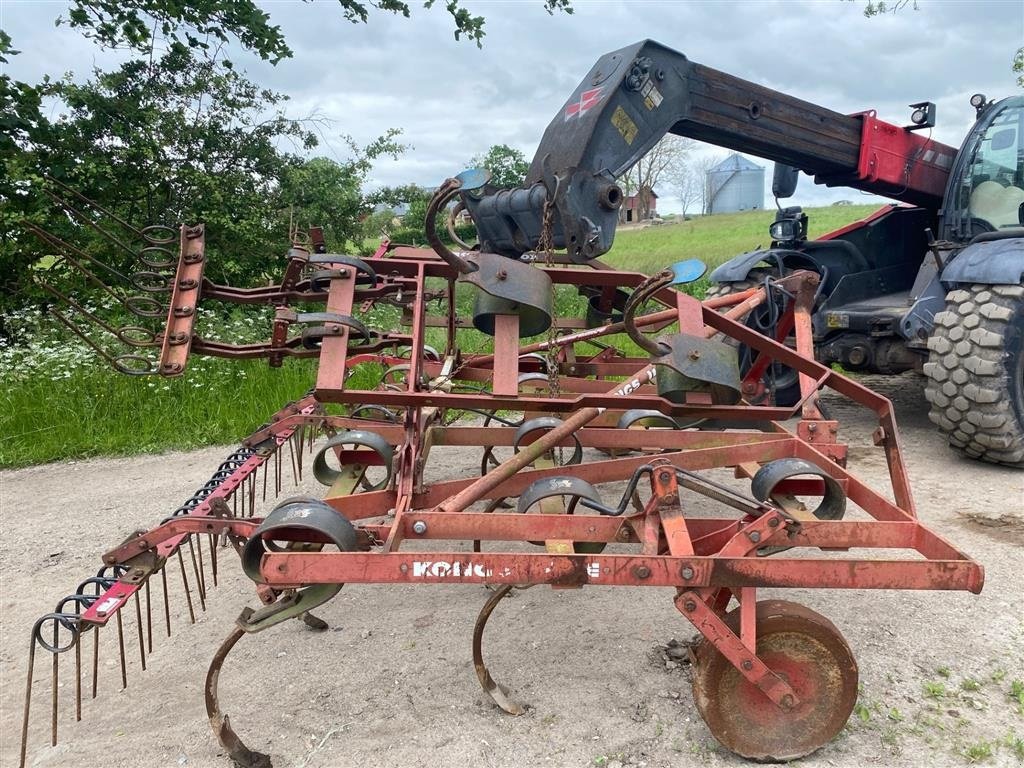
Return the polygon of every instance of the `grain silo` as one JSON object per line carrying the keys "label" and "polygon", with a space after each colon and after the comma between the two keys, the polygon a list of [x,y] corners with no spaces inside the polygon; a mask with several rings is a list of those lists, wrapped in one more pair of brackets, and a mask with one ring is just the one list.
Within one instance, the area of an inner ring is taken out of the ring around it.
{"label": "grain silo", "polygon": [[708,171],[705,182],[707,186],[706,205],[707,212],[711,214],[760,209],[764,207],[764,168],[755,164],[738,154],[732,154]]}

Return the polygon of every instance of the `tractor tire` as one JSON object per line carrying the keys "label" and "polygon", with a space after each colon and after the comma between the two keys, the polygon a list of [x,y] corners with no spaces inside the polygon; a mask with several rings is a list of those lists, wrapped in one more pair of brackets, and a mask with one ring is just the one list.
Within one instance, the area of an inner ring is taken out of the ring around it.
{"label": "tractor tire", "polygon": [[[711,284],[704,295],[706,299],[726,296],[761,286],[765,278],[777,275],[777,270],[766,268],[753,268],[748,274],[748,278],[744,280]],[[799,379],[793,370],[787,367],[776,364],[774,367],[777,378],[783,381],[783,385],[777,388],[775,392],[775,405],[782,407],[793,406],[800,398]],[[746,365],[742,363],[746,356],[744,352],[745,348],[740,345],[741,360],[741,374],[745,373]],[[725,340],[730,343],[739,344],[730,339]]]}
{"label": "tractor tire", "polygon": [[929,417],[947,437],[950,446],[969,457],[997,464],[1024,467],[1024,286],[976,284],[947,293],[945,310],[936,314],[934,329],[928,342],[929,360],[923,367],[927,379],[925,395],[930,405]]}

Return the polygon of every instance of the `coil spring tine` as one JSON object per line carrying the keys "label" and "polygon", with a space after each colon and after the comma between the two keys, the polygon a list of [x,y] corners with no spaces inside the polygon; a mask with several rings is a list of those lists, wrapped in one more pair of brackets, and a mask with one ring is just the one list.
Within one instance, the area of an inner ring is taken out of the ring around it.
{"label": "coil spring tine", "polygon": [[178,556],[179,564],[188,606],[190,618],[190,623],[195,624],[195,616],[192,598],[183,558],[180,546],[176,550]]}
{"label": "coil spring tine", "polygon": [[116,613],[120,661],[120,665],[122,682],[122,690],[127,689],[127,681],[126,664],[124,644],[123,625],[122,614],[119,609]]}
{"label": "coil spring tine", "polygon": [[97,627],[94,633],[93,656],[92,676],[91,699],[97,698],[98,676],[99,641],[100,627]]}
{"label": "coil spring tine", "polygon": [[294,439],[294,435],[289,437],[288,441],[290,461],[293,474],[293,482],[296,487],[299,483],[299,475],[297,467],[296,458]]}
{"label": "coil spring tine", "polygon": [[206,597],[205,586],[205,581],[202,568],[200,566],[202,562],[202,551],[200,546],[199,551],[199,556],[197,560],[196,549],[193,542],[193,536],[190,534],[186,540],[189,547],[193,570],[196,577],[197,586],[197,590],[200,600],[201,611],[205,612],[206,608],[205,601]]}
{"label": "coil spring tine", "polygon": [[82,702],[82,695],[81,672],[82,663],[81,652],[81,643],[76,643],[75,651],[76,673],[75,689],[76,709],[76,722],[81,722]]}
{"label": "coil spring tine", "polygon": [[[57,742],[58,688],[59,654],[53,652],[52,657],[51,690],[51,746],[56,746]],[[54,639],[53,645],[57,648],[59,640],[59,623],[54,621],[53,635]]]}
{"label": "coil spring tine", "polygon": [[[211,534],[208,537],[210,552],[211,569],[213,584],[216,588],[218,584],[218,572],[217,549],[217,543],[215,535]],[[236,518],[237,516],[237,509],[236,511]]]}
{"label": "coil spring tine", "polygon": [[140,596],[137,590],[134,597],[136,613],[140,659],[142,672],[146,670],[146,659],[144,643],[144,633],[142,621],[141,601]]}
{"label": "coil spring tine", "polygon": [[262,502],[266,503],[267,488],[268,462],[264,461],[263,464],[263,471],[262,494]]}
{"label": "coil spring tine", "polygon": [[148,647],[149,652],[152,656],[153,648],[152,613],[150,580],[147,578],[144,585],[146,602],[147,633]]}
{"label": "coil spring tine", "polygon": [[34,666],[36,646],[35,635],[34,630],[30,642],[30,649],[28,663],[27,679],[21,738],[19,768],[24,768],[26,759],[28,728],[30,713]]}
{"label": "coil spring tine", "polygon": [[163,595],[166,630],[167,637],[171,638],[171,626],[169,605],[168,582],[167,584],[166,562],[164,566],[161,570],[162,589]]}

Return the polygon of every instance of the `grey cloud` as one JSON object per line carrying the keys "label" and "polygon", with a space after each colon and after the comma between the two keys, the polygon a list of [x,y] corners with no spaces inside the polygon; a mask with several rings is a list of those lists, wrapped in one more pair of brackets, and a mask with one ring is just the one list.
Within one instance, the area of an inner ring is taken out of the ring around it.
{"label": "grey cloud", "polygon": [[[994,98],[1017,90],[1009,63],[1024,36],[1024,5],[1017,1],[963,2],[920,0],[921,9],[865,20],[862,2],[592,2],[576,0],[574,15],[546,15],[539,0],[471,2],[467,6],[487,18],[484,50],[453,39],[451,22],[442,8],[416,9],[408,20],[373,11],[368,25],[349,25],[332,2],[273,2],[263,6],[283,29],[296,57],[273,67],[240,52],[233,57],[258,82],[292,96],[289,111],[298,117],[314,112],[332,121],[326,133],[335,152],[343,151],[337,135],[348,132],[363,144],[392,126],[404,129],[404,139],[415,147],[399,163],[381,162],[373,173],[373,184],[419,183],[428,186],[461,169],[470,157],[497,143],[508,143],[531,156],[545,127],[599,54],[650,36],[700,62],[845,113],[876,108],[882,118],[899,123],[907,119],[909,102],[931,99],[940,107],[935,139],[957,145],[974,117],[967,97],[978,90]],[[60,3],[2,2],[0,23],[25,53],[11,61],[11,74],[25,79],[72,70],[84,77],[93,59],[105,67],[117,54],[100,53],[76,32],[51,27]],[[815,190],[806,182],[800,192],[811,200],[860,199],[853,191]]]}

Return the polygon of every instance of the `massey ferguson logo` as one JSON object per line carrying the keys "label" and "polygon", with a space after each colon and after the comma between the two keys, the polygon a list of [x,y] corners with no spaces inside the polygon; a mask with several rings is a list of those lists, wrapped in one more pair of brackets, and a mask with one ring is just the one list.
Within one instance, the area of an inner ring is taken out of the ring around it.
{"label": "massey ferguson logo", "polygon": [[570,102],[565,108],[564,117],[565,123],[577,116],[581,116],[590,109],[595,106],[600,102],[602,95],[602,88],[596,88],[584,91],[580,95],[579,100]]}

